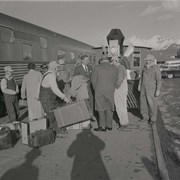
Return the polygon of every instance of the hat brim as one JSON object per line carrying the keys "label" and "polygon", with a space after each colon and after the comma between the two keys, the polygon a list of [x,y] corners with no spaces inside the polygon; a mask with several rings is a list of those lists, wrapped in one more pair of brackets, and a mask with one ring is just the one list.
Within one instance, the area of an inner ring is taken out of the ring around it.
{"label": "hat brim", "polygon": [[15,70],[5,70],[5,72],[13,72]]}
{"label": "hat brim", "polygon": [[146,58],[148,59],[144,59],[145,61],[150,60],[154,60],[156,59],[152,59]]}

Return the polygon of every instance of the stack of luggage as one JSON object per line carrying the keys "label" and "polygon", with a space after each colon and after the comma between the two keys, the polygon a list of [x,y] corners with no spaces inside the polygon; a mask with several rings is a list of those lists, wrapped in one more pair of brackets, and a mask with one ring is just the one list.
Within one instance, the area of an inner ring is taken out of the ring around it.
{"label": "stack of luggage", "polygon": [[[7,123],[0,126],[0,150],[3,149],[12,148],[17,142],[20,138],[21,136],[22,140],[22,143],[29,146],[30,147],[35,148],[39,148],[41,147],[55,142],[56,136],[56,132],[52,129],[48,129],[48,123],[46,118],[39,118],[41,119],[37,119],[30,121],[27,120],[20,122]],[[58,128],[66,127],[66,129],[89,129],[91,125],[90,122],[90,116],[85,101],[80,101],[82,102],[77,102],[70,104],[68,104],[62,107],[55,109],[54,110],[54,114],[57,122]]]}

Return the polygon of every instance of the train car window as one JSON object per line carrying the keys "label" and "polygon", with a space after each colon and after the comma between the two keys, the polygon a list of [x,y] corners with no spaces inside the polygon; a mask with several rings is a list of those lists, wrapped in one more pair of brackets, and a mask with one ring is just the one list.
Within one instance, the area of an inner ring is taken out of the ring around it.
{"label": "train car window", "polygon": [[93,58],[93,62],[95,65],[96,61],[96,58],[94,54]]}
{"label": "train car window", "polygon": [[0,25],[0,40],[5,42],[12,43],[14,40],[13,29],[12,28]]}
{"label": "train car window", "polygon": [[65,57],[66,53],[66,51],[62,50],[58,49],[60,50],[57,50],[57,53],[58,59],[61,59]]}
{"label": "train car window", "polygon": [[92,63],[94,63],[92,61],[92,57],[93,56],[89,55],[89,62]]}
{"label": "train car window", "polygon": [[134,51],[133,54],[132,59],[133,57],[133,62],[132,60],[133,64],[132,62],[133,67],[140,67],[141,65],[141,52],[139,51]]}
{"label": "train car window", "polygon": [[42,36],[40,36],[40,42],[41,48],[47,48],[48,46],[47,42],[47,38]]}
{"label": "train car window", "polygon": [[32,48],[31,44],[27,44],[23,43],[22,45],[23,49],[23,60],[32,60]]}

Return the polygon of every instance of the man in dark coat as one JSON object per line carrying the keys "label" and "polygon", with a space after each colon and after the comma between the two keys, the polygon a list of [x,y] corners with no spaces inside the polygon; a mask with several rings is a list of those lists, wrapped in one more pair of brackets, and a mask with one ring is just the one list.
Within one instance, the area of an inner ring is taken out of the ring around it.
{"label": "man in dark coat", "polygon": [[114,93],[115,87],[118,88],[117,85],[117,74],[118,74],[117,70],[115,66],[110,64],[108,58],[109,57],[103,57],[101,63],[95,67],[94,71],[93,71],[91,79],[93,87],[95,91],[95,110],[97,110],[99,114],[99,127],[94,129],[96,131],[101,131],[112,130],[113,113],[114,109]]}
{"label": "man in dark coat", "polygon": [[81,65],[77,66],[76,67],[74,71],[73,77],[74,76],[81,75],[83,76],[85,81],[87,81],[87,85],[88,91],[89,99],[86,100],[86,104],[89,106],[89,110],[92,120],[96,119],[95,118],[93,114],[93,98],[92,87],[90,79],[91,79],[91,76],[93,69],[91,65],[89,65],[89,57],[86,55],[82,55],[81,58]]}

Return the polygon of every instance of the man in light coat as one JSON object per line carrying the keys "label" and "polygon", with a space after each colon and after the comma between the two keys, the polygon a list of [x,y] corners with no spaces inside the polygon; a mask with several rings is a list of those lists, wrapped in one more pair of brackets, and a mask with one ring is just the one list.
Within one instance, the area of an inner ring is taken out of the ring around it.
{"label": "man in light coat", "polygon": [[36,99],[37,91],[37,89],[42,77],[42,74],[39,72],[35,70],[35,64],[33,63],[29,63],[28,66],[28,70],[29,70],[28,74],[26,74],[23,78],[23,80],[21,90],[21,98],[23,99],[27,98],[28,109],[28,113],[29,119],[30,121],[34,119],[43,117],[44,116],[44,112],[42,107],[41,102]]}
{"label": "man in light coat", "polygon": [[114,109],[114,95],[115,87],[118,88],[117,85],[117,77],[118,73],[117,68],[109,63],[108,57],[103,57],[101,63],[95,67],[94,71],[93,71],[91,79],[92,83],[95,93],[95,110],[97,110],[99,114],[99,127],[94,129],[96,131],[101,131],[112,130],[113,113]]}

